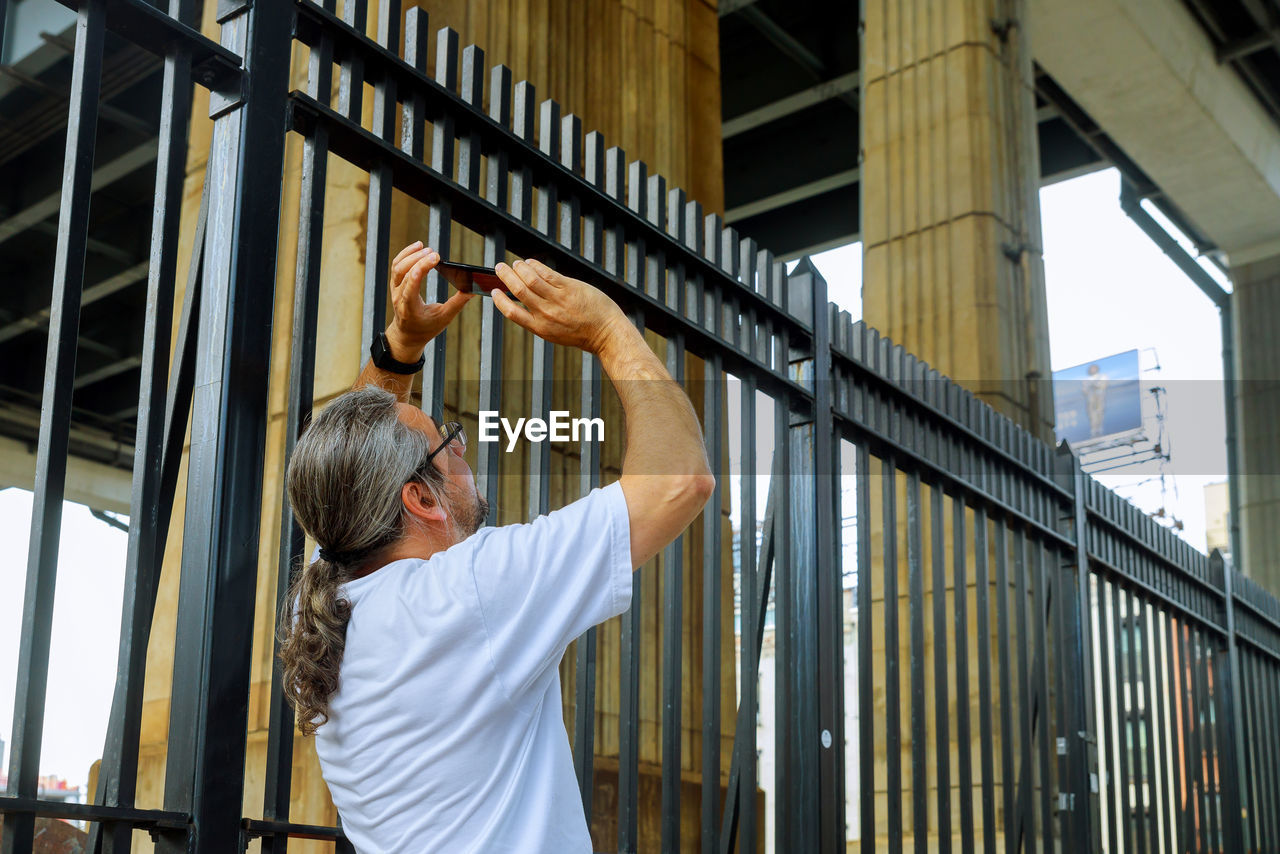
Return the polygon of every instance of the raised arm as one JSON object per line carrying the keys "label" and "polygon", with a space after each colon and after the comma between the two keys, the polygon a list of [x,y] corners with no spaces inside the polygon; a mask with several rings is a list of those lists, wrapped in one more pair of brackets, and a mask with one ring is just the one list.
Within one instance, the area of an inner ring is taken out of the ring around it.
{"label": "raised arm", "polygon": [[689,399],[616,304],[597,289],[581,281],[561,275],[537,261],[517,261],[514,268],[499,264],[497,274],[520,301],[519,305],[496,290],[493,301],[504,316],[551,342],[573,346],[596,354],[622,400],[626,426],[626,444],[620,481],[628,506],[633,568],[643,564],[679,535],[699,514],[715,487],[697,418]]}
{"label": "raised arm", "polygon": [[[391,264],[389,287],[395,315],[385,331],[391,357],[400,363],[413,364],[421,358],[427,344],[446,327],[473,295],[459,292],[455,293],[444,303],[428,304],[422,299],[421,288],[424,277],[441,260],[437,252],[418,241],[401,250]],[[408,403],[414,374],[403,374],[381,369],[370,360],[366,362],[352,389],[357,389],[370,384],[394,393],[400,400]]]}

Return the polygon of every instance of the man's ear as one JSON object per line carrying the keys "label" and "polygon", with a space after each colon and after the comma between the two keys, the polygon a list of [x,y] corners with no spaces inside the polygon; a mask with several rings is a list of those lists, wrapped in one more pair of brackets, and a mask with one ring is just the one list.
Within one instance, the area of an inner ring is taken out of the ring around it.
{"label": "man's ear", "polygon": [[423,521],[432,522],[444,522],[447,518],[447,514],[444,508],[437,503],[432,492],[419,482],[408,482],[402,488],[402,503],[407,512]]}

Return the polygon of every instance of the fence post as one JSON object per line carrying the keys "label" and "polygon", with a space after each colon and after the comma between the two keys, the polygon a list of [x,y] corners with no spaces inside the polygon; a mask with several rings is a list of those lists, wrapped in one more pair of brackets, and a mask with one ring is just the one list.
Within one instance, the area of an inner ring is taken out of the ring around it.
{"label": "fence post", "polygon": [[246,76],[242,90],[212,93],[211,108],[214,124],[208,184],[209,200],[199,327],[200,352],[196,361],[187,490],[164,796],[165,808],[191,814],[190,833],[162,834],[156,848],[163,854],[211,854],[239,850],[252,645],[245,614],[253,614],[257,574],[278,225],[294,7],[246,0],[219,0],[217,11],[224,45],[243,56]]}
{"label": "fence post", "polygon": [[1241,706],[1239,654],[1237,649],[1234,604],[1233,567],[1217,548],[1210,555],[1211,570],[1222,573],[1225,610],[1225,620],[1227,655],[1227,671],[1225,675],[1215,673],[1215,678],[1221,677],[1225,684],[1224,699],[1229,704],[1226,724],[1230,728],[1229,750],[1225,762],[1232,770],[1226,776],[1223,811],[1227,851],[1246,851],[1250,846],[1247,809],[1241,797],[1245,790],[1242,710]]}
{"label": "fence post", "polygon": [[791,410],[786,433],[788,461],[786,487],[789,494],[789,512],[782,517],[790,544],[788,566],[779,566],[779,590],[787,605],[779,611],[779,631],[787,636],[779,651],[779,663],[789,671],[789,716],[779,724],[787,728],[786,778],[789,789],[787,831],[778,841],[782,849],[800,851],[843,851],[845,842],[843,780],[843,696],[842,593],[833,547],[835,535],[834,502],[831,479],[834,433],[830,403],[831,370],[826,309],[826,283],[806,258],[787,279],[787,309],[813,329],[813,351],[791,354],[791,378],[814,393],[813,415]]}
{"label": "fence post", "polygon": [[[1059,806],[1063,839],[1072,851],[1101,851],[1101,829],[1097,820],[1099,791],[1097,734],[1095,730],[1095,699],[1093,695],[1092,625],[1093,605],[1091,591],[1087,533],[1086,478],[1079,461],[1065,441],[1056,448],[1055,467],[1059,482],[1072,490],[1072,513],[1064,518],[1072,525],[1071,536],[1075,543],[1074,562],[1063,567],[1063,582],[1074,577],[1074,595],[1062,597],[1059,607],[1065,608],[1062,664],[1064,680],[1069,692],[1064,723],[1067,771],[1061,783],[1062,795]],[[1064,591],[1071,585],[1063,583]]]}

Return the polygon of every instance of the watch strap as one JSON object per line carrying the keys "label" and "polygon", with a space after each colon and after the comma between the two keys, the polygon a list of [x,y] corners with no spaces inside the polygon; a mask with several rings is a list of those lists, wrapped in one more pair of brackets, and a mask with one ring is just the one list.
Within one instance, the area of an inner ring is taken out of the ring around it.
{"label": "watch strap", "polygon": [[414,363],[407,363],[397,360],[392,356],[389,343],[384,332],[378,332],[370,346],[370,354],[371,360],[375,366],[382,370],[403,375],[410,375],[415,374],[421,370],[425,363],[425,354]]}

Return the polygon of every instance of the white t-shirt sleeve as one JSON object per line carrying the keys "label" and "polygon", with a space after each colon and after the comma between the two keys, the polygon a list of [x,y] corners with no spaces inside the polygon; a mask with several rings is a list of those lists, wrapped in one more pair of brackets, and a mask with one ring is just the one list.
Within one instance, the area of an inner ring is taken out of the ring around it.
{"label": "white t-shirt sleeve", "polygon": [[615,482],[528,524],[503,526],[492,530],[472,553],[472,570],[495,670],[510,699],[515,700],[558,664],[570,642],[591,627],[628,609],[632,590],[629,519],[622,487]]}

